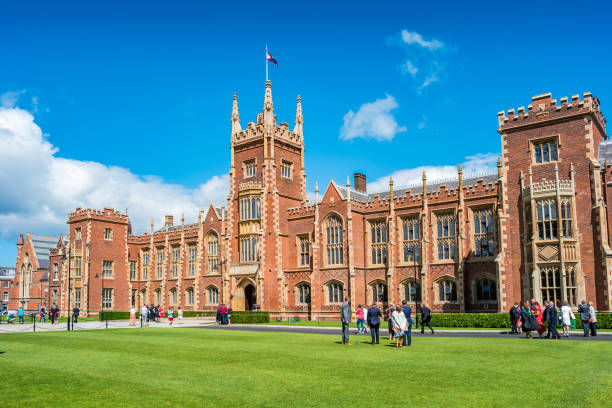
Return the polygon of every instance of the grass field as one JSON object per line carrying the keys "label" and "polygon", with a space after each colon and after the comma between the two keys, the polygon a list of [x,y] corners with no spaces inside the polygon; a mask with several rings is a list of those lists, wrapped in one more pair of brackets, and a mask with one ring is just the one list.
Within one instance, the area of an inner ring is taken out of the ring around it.
{"label": "grass field", "polygon": [[612,342],[544,341],[519,339],[418,338],[410,348],[396,349],[384,341],[378,346],[362,343],[348,347],[337,344],[340,336],[191,329],[120,329],[98,331],[12,334],[0,335],[0,367],[3,379],[2,406],[98,406],[294,407],[359,407],[428,406],[511,407],[524,406],[600,407],[609,404],[612,385]]}

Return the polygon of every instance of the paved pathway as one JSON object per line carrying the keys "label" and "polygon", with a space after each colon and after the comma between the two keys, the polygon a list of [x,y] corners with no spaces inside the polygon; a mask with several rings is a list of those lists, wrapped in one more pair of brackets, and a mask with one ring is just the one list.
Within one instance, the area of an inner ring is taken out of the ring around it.
{"label": "paved pathway", "polygon": [[[295,326],[287,326],[234,324],[230,326],[220,326],[215,324],[203,326],[190,326],[199,328],[223,330],[236,330],[266,332],[322,334],[341,336],[341,329],[337,327]],[[423,335],[413,329],[412,334],[413,340],[422,337],[458,337],[481,338],[524,338],[524,335],[511,335],[502,329],[496,330],[437,330],[433,336],[427,331]],[[599,332],[597,337],[583,337],[582,331],[575,331],[570,334],[570,337],[562,337],[561,340],[602,341],[612,341],[612,332]],[[357,337],[364,342],[369,343],[371,338],[369,334],[357,336],[355,328],[350,330],[351,342]],[[388,329],[381,329],[381,339],[386,337],[388,339]]]}
{"label": "paved pathway", "polygon": [[[0,333],[32,332],[67,331],[67,326],[66,322],[52,325],[49,323],[39,323],[37,322],[35,326],[31,323],[20,324],[16,323],[8,324],[0,324]],[[106,322],[92,321],[84,321],[74,325],[74,330],[90,330],[118,328],[140,328],[140,321],[134,326],[129,326],[129,320],[118,320],[116,321],[108,321],[108,326]],[[200,327],[204,325],[216,325],[214,317],[209,319],[205,318],[191,319],[185,319],[181,321],[175,320],[171,327],[167,319],[159,323],[151,322],[149,327],[163,328],[186,327]]]}

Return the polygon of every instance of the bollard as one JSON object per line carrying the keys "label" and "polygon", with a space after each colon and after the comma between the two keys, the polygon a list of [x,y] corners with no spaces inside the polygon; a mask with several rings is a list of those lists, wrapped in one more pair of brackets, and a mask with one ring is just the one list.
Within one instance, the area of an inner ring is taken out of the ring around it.
{"label": "bollard", "polygon": [[35,334],[36,330],[35,330],[36,328],[36,321],[34,313],[32,313],[33,327],[33,331]]}

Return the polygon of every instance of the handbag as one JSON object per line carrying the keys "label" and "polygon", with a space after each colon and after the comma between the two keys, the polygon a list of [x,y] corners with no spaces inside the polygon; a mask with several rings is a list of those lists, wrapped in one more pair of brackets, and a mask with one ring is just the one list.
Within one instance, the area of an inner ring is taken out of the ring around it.
{"label": "handbag", "polygon": [[589,318],[588,322],[591,323],[593,322],[593,318],[591,318],[593,317]]}

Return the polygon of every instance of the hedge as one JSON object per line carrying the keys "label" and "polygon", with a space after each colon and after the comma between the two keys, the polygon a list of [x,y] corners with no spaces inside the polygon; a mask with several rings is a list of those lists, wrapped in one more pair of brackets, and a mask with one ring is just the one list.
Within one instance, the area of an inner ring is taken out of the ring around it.
{"label": "hedge", "polygon": [[232,311],[231,316],[231,323],[266,323],[270,322],[270,316],[269,312],[265,311],[255,311],[257,312],[249,311]]}
{"label": "hedge", "polygon": [[129,319],[130,317],[130,312],[128,311],[105,311],[99,313],[99,317],[100,321],[109,320],[120,320]]}
{"label": "hedge", "polygon": [[[510,318],[508,313],[432,313],[431,325],[437,327],[457,327],[490,328],[511,328],[511,323]],[[612,313],[597,313],[597,327],[601,329],[612,329]],[[576,325],[577,330],[582,328],[582,322],[577,318]],[[420,314],[418,316],[420,324],[421,319]]]}

